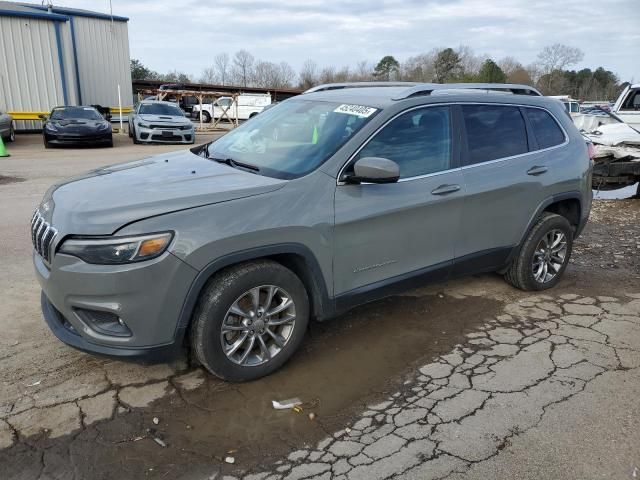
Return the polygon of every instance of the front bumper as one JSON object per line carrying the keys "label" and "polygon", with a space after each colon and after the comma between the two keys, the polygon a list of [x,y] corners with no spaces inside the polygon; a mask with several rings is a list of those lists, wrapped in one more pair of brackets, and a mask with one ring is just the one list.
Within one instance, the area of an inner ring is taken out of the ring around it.
{"label": "front bumper", "polygon": [[135,132],[139,140],[143,142],[166,143],[177,143],[192,144],[195,140],[195,133],[193,125],[188,129],[182,129],[170,126],[168,126],[161,128],[144,128],[138,125],[135,129]]}
{"label": "front bumper", "polygon": [[[50,267],[46,265],[41,256],[34,252],[33,259],[37,278],[42,289],[41,301],[44,318],[53,333],[64,343],[84,351],[110,356],[166,359],[181,350],[185,326],[179,326],[178,322],[188,290],[196,275],[196,271],[178,258],[167,252],[156,259],[132,264],[120,265],[90,265],[72,256],[61,254],[55,254]],[[87,312],[97,312],[118,316],[130,330],[128,337],[107,334],[85,320]]]}
{"label": "front bumper", "polygon": [[56,134],[48,132],[44,132],[44,139],[49,143],[56,145],[81,145],[104,144],[112,142],[112,131],[106,131],[108,132],[98,134],[84,135],[60,134]]}

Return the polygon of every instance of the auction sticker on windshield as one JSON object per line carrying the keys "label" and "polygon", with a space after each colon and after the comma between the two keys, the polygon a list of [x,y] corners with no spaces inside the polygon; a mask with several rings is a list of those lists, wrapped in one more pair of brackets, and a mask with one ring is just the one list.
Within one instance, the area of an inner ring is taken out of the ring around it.
{"label": "auction sticker on windshield", "polygon": [[358,105],[342,104],[333,111],[336,113],[341,113],[353,115],[363,118],[367,118],[377,111],[377,109],[370,107]]}

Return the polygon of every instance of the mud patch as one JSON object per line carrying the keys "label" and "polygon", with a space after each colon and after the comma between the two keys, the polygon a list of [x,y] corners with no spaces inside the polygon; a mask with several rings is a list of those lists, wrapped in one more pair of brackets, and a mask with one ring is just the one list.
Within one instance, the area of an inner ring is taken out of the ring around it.
{"label": "mud patch", "polygon": [[[22,438],[11,448],[0,452],[0,462],[9,478],[36,478],[42,473],[79,478],[108,479],[118,470],[118,478],[205,478],[217,471],[238,472],[268,464],[293,450],[311,446],[331,432],[344,427],[371,402],[397,390],[405,378],[415,367],[449,351],[464,340],[464,335],[477,330],[500,309],[500,302],[483,298],[454,299],[443,295],[419,296],[406,295],[390,298],[358,309],[333,321],[313,325],[301,350],[281,371],[262,380],[244,384],[229,384],[205,375],[201,386],[196,373],[186,382],[173,379],[174,392],[152,403],[150,407],[126,411],[121,407],[112,419],[94,423],[71,435],[51,440],[46,432],[27,438]],[[288,398],[299,395],[305,403],[303,413],[273,410],[270,400]],[[236,463],[232,466],[224,463],[226,455],[234,456]],[[312,412],[318,416],[312,422],[307,415]],[[152,421],[158,416],[158,426]],[[163,447],[154,438],[167,445]]]}
{"label": "mud patch", "polygon": [[26,180],[25,178],[13,176],[6,176],[0,175],[0,185],[2,185],[22,182]]}

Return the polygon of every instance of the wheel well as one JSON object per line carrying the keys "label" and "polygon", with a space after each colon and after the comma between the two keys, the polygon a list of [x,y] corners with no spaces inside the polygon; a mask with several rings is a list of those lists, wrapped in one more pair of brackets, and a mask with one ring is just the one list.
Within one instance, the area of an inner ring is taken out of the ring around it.
{"label": "wheel well", "polygon": [[277,262],[289,269],[299,277],[308,293],[310,305],[310,311],[314,318],[322,318],[326,307],[322,292],[322,288],[319,283],[320,279],[314,274],[312,268],[307,261],[302,255],[285,253],[286,254],[278,254],[265,257]]}
{"label": "wheel well", "polygon": [[566,218],[575,230],[578,226],[580,222],[581,211],[580,202],[576,199],[565,199],[553,203],[547,206],[543,211],[554,213],[562,216]]}

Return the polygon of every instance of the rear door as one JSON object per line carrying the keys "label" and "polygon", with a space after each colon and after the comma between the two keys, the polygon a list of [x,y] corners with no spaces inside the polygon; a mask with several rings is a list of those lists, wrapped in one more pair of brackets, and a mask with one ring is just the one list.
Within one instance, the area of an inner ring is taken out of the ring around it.
{"label": "rear door", "polygon": [[4,112],[0,111],[0,134],[3,138],[8,136],[11,123],[10,116]]}
{"label": "rear door", "polygon": [[464,104],[457,107],[465,131],[462,153],[462,170],[466,191],[462,216],[462,231],[457,246],[455,273],[465,273],[482,270],[501,265],[507,258],[513,247],[519,243],[533,214],[545,196],[544,184],[546,177],[553,175],[543,153],[530,153],[534,148],[529,142],[524,114],[519,106],[496,104]]}
{"label": "rear door", "polygon": [[359,294],[424,274],[431,279],[440,279],[448,276],[454,255],[454,246],[459,230],[464,191],[462,175],[457,165],[457,142],[453,141],[453,120],[450,106],[431,106],[411,110],[398,116],[379,131],[364,145],[346,168],[347,173],[357,159],[367,157],[383,157],[395,161],[400,167],[400,181],[390,184],[339,184],[336,190],[335,207],[334,288],[339,300],[346,293]]}

